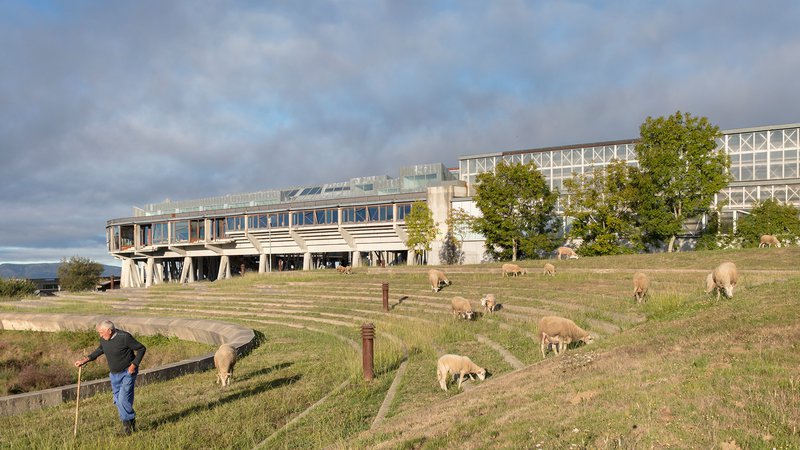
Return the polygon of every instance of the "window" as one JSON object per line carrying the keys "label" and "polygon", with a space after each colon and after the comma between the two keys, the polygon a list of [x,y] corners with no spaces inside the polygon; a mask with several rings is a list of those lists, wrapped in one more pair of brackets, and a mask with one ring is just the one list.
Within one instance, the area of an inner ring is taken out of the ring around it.
{"label": "window", "polygon": [[155,245],[164,244],[168,244],[168,232],[167,223],[153,223],[152,226],[152,243]]}
{"label": "window", "polygon": [[252,229],[267,228],[268,226],[268,215],[253,215],[248,217],[248,229]]}
{"label": "window", "polygon": [[367,221],[366,220],[366,208],[364,207],[356,207],[355,209],[354,207],[355,215],[355,222],[359,223]]}
{"label": "window", "polygon": [[191,220],[189,223],[190,227],[189,236],[189,241],[192,242],[205,241],[205,220],[201,219],[199,220]]}
{"label": "window", "polygon": [[145,224],[140,226],[140,242],[142,246],[152,246],[152,224]]}
{"label": "window", "polygon": [[184,242],[188,242],[189,238],[189,221],[179,221],[177,222],[170,222],[172,229],[172,242],[177,243]]}
{"label": "window", "polygon": [[233,231],[244,231],[245,227],[245,216],[233,216],[227,218],[226,229],[226,233]]}
{"label": "window", "polygon": [[227,220],[223,218],[215,218],[212,223],[212,239],[216,240],[225,238]]}
{"label": "window", "polygon": [[126,249],[130,248],[134,246],[134,225],[129,225],[127,226],[120,226],[120,249]]}
{"label": "window", "polygon": [[402,204],[398,204],[397,206],[397,210],[398,220],[403,221],[405,220],[405,216],[410,213],[411,208],[411,204],[409,203],[406,203]]}

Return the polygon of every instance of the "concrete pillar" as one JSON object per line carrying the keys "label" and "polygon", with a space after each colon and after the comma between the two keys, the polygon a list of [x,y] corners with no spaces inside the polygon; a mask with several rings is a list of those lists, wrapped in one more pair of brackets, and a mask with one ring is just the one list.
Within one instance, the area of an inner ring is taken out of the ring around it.
{"label": "concrete pillar", "polygon": [[154,257],[148,257],[147,259],[145,273],[145,287],[149,287],[153,285],[154,271]]}
{"label": "concrete pillar", "polygon": [[412,250],[408,250],[406,253],[407,257],[407,265],[411,266],[415,264],[414,259],[414,253]]}
{"label": "concrete pillar", "polygon": [[218,271],[217,279],[229,279],[231,276],[229,261],[229,257],[226,255],[222,255],[220,258],[219,270]]}
{"label": "concrete pillar", "polygon": [[352,267],[359,267],[361,266],[361,262],[360,253],[359,251],[353,251],[352,254],[351,261]]}
{"label": "concrete pillar", "polygon": [[309,270],[312,268],[312,257],[310,252],[305,252],[303,256],[303,269],[304,271]]}
{"label": "concrete pillar", "polygon": [[156,285],[161,284],[165,281],[163,276],[164,272],[164,267],[163,263],[159,261],[159,262],[155,263],[154,266],[154,275],[153,284]]}
{"label": "concrete pillar", "polygon": [[265,254],[260,254],[259,257],[259,267],[258,271],[260,274],[266,272],[267,260],[267,255]]}

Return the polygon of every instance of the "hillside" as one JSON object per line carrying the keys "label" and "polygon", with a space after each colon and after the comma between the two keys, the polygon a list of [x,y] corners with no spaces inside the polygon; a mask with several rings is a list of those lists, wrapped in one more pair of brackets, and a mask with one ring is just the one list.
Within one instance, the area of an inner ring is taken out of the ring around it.
{"label": "hillside", "polygon": [[[329,270],[245,276],[220,282],[179,285],[0,303],[1,311],[128,314],[210,318],[246,324],[263,336],[262,344],[239,362],[230,389],[213,388],[213,373],[193,374],[136,389],[139,432],[133,440],[107,436],[117,426],[108,395],[99,395],[81,402],[83,433],[73,444],[70,433],[74,404],[12,418],[0,418],[0,446],[90,448],[103,438],[116,448],[582,448],[800,448],[800,379],[798,375],[800,326],[800,248],[785,248],[605,257],[553,262],[557,270],[555,278],[540,274],[544,261],[522,261],[530,274],[516,278],[501,278],[499,265],[443,267],[454,284],[435,294],[427,283],[426,267],[358,268],[348,277]],[[595,344],[571,348],[564,356],[542,358],[535,338],[539,316],[554,314],[570,318],[595,335]],[[486,381],[466,381],[464,392],[442,391],[435,381],[436,359],[443,353],[463,353],[490,372]],[[714,300],[703,293],[705,274],[723,260],[735,261],[741,276],[733,299]],[[503,308],[469,323],[453,318],[448,308],[452,296],[466,296],[478,309],[480,295],[493,292]],[[362,380],[359,329],[364,322],[375,323],[375,381]],[[638,269],[650,275],[651,291],[646,305],[633,304],[631,278]],[[390,311],[381,310],[381,285],[384,281],[390,284]]]}
{"label": "hillside", "polygon": [[[61,263],[34,263],[24,264],[2,263],[0,266],[0,278],[10,279],[13,278],[36,279],[43,279],[56,278],[58,268]],[[103,271],[101,276],[106,277],[111,275],[120,276],[121,268],[115,266],[103,265]]]}

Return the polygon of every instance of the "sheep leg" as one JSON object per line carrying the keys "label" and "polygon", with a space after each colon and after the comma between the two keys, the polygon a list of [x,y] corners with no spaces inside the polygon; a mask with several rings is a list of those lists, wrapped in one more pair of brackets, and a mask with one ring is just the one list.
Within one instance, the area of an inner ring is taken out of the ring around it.
{"label": "sheep leg", "polygon": [[459,371],[458,389],[461,390],[461,386],[465,375],[464,371],[461,371],[460,373]]}

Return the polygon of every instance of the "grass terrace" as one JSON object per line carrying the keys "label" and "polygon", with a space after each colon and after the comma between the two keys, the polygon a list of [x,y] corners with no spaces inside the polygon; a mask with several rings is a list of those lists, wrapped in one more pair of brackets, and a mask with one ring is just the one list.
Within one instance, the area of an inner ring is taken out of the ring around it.
{"label": "grass terrace", "polygon": [[[251,327],[263,335],[262,343],[236,365],[233,385],[224,390],[215,384],[212,370],[138,388],[136,401],[138,433],[131,437],[115,437],[118,421],[109,392],[81,401],[79,434],[72,438],[75,403],[12,417],[0,417],[0,448],[10,448],[278,448],[800,448],[800,307],[800,248],[633,255],[555,261],[556,277],[542,276],[543,261],[521,261],[529,274],[513,278],[501,278],[500,264],[443,267],[453,284],[434,294],[425,275],[428,267],[356,268],[351,276],[330,270],[252,275],[232,280],[1,302],[0,311],[130,314],[223,320]],[[593,345],[572,348],[563,356],[542,358],[536,339],[537,321],[543,315],[567,316],[596,337]],[[445,352],[466,355],[492,374],[484,381],[469,381],[462,392],[440,390],[435,378],[436,359]],[[721,261],[735,261],[740,277],[734,298],[717,301],[703,294],[705,276]],[[469,322],[453,318],[449,301],[456,294],[470,299],[477,310],[485,293],[494,293],[502,308]],[[367,322],[375,323],[375,379],[366,383],[361,375],[360,326]],[[636,305],[631,294],[633,272],[644,271],[651,280],[647,304]],[[382,281],[390,283],[390,312],[381,309]]]}

